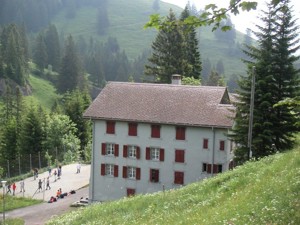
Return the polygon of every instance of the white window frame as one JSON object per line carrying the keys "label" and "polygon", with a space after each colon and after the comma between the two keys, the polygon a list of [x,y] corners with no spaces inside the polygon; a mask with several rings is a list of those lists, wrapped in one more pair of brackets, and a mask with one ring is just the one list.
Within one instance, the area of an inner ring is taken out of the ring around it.
{"label": "white window frame", "polygon": [[114,176],[114,164],[105,164],[105,174],[108,176]]}
{"label": "white window frame", "polygon": [[114,156],[115,152],[115,144],[111,143],[106,143],[106,155],[110,156]]}
{"label": "white window frame", "polygon": [[136,179],[136,167],[127,167],[127,178],[132,179]]}
{"label": "white window frame", "polygon": [[137,156],[137,146],[129,145],[128,145],[127,149],[128,153],[126,154],[128,154],[128,158],[136,158]]}
{"label": "white window frame", "polygon": [[160,159],[160,148],[151,147],[150,150],[150,156],[151,160],[159,161]]}

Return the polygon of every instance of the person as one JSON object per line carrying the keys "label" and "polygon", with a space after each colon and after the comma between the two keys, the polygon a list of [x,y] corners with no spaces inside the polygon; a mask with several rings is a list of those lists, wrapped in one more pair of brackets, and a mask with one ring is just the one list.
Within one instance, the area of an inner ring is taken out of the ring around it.
{"label": "person", "polygon": [[55,169],[54,174],[55,181],[54,179],[55,183],[56,181],[57,171]]}
{"label": "person", "polygon": [[58,168],[57,177],[57,179],[60,179],[61,174],[61,170],[62,169]]}
{"label": "person", "polygon": [[42,189],[42,183],[41,179],[39,179],[38,186],[38,191],[40,192]]}
{"label": "person", "polygon": [[57,190],[57,192],[56,197],[59,198],[60,198],[61,192],[61,188]]}
{"label": "person", "polygon": [[75,173],[80,173],[81,165],[79,162],[77,165],[77,172]]}
{"label": "person", "polygon": [[38,169],[36,167],[34,170],[34,181],[37,177],[38,179]]}
{"label": "person", "polygon": [[46,189],[47,191],[49,187],[49,191],[51,189],[49,179],[49,177],[47,177],[46,185]]}
{"label": "person", "polygon": [[7,195],[9,193],[11,193],[11,184],[9,182],[7,185],[7,193],[6,191]]}
{"label": "person", "polygon": [[25,185],[24,180],[21,180],[20,183],[20,192],[25,192],[25,188],[24,187]]}
{"label": "person", "polygon": [[15,181],[12,185],[13,193],[13,195],[15,195],[16,187]]}
{"label": "person", "polygon": [[49,165],[48,170],[49,176],[51,176],[51,167]]}

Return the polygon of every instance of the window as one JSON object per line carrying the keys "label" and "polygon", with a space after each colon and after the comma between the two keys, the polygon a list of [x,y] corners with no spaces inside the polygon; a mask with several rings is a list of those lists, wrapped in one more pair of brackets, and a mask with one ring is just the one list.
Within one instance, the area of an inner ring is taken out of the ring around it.
{"label": "window", "polygon": [[118,177],[118,165],[110,164],[101,164],[101,175],[104,176],[111,176]]}
{"label": "window", "polygon": [[156,183],[159,182],[159,170],[157,169],[150,169],[150,182]]}
{"label": "window", "polygon": [[181,172],[175,171],[174,176],[174,184],[182,184],[180,185],[184,184],[184,172]]}
{"label": "window", "polygon": [[115,122],[113,121],[107,121],[106,124],[106,133],[109,134],[115,134]]}
{"label": "window", "polygon": [[222,171],[222,165],[220,164],[214,164],[212,169],[212,165],[211,164],[203,163],[202,167],[202,171],[204,172],[211,173],[213,168],[213,173],[221,173]]}
{"label": "window", "polygon": [[127,158],[140,159],[140,148],[138,146],[130,145],[124,145],[123,148],[123,157]]}
{"label": "window", "polygon": [[102,155],[112,156],[116,156],[116,158],[119,154],[119,151],[118,144],[110,143],[102,143]]}
{"label": "window", "polygon": [[184,160],[185,152],[184,150],[175,150],[175,162],[177,162],[184,163],[185,159]]}
{"label": "window", "polygon": [[140,180],[140,168],[128,166],[129,167],[124,166],[123,169],[123,178],[127,178],[132,179]]}
{"label": "window", "polygon": [[163,161],[164,161],[164,149],[159,148],[155,147],[147,147],[146,150],[146,160]]}
{"label": "window", "polygon": [[160,138],[160,125],[151,125],[151,137],[154,138]]}
{"label": "window", "polygon": [[224,140],[220,140],[219,145],[219,150],[224,151],[225,149],[225,141]]}
{"label": "window", "polygon": [[176,140],[185,140],[185,132],[186,128],[184,127],[176,127]]}
{"label": "window", "polygon": [[129,188],[127,188],[127,197],[129,197],[135,195],[135,189]]}
{"label": "window", "polygon": [[203,139],[203,149],[208,149],[208,139]]}
{"label": "window", "polygon": [[128,126],[128,135],[131,136],[137,136],[137,123],[129,123]]}

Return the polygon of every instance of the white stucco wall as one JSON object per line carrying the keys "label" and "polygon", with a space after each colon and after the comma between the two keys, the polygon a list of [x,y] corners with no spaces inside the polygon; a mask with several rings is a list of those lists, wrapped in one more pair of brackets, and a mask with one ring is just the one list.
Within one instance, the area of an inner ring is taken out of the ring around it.
{"label": "white stucco wall", "polygon": [[[90,185],[90,197],[92,201],[106,201],[121,198],[127,195],[126,188],[133,188],[137,194],[161,191],[165,189],[177,188],[181,186],[174,184],[174,171],[180,171],[184,172],[184,185],[200,180],[212,175],[202,171],[202,164],[207,163],[212,164],[213,156],[213,139],[215,139],[214,158],[214,164],[222,164],[223,171],[227,171],[229,162],[232,157],[230,150],[230,143],[225,135],[226,129],[219,129],[192,127],[186,127],[186,140],[175,140],[175,126],[169,125],[161,125],[160,138],[151,138],[151,128],[150,124],[138,123],[138,134],[136,137],[128,136],[128,122],[116,122],[115,130],[115,134],[106,134],[106,121],[98,121],[94,121],[92,165]],[[164,162],[156,161],[146,160],[146,147],[155,147],[164,148]],[[141,175],[140,180],[123,179],[122,174],[123,166],[132,166],[141,168]],[[114,143],[119,145],[119,157],[105,156],[101,155],[101,144],[106,142]],[[111,163],[119,166],[118,177],[113,177],[101,176],[101,163]],[[140,159],[123,158],[123,145],[136,145],[140,147]],[[181,149],[185,150],[185,163],[175,163],[175,149]],[[149,181],[150,168],[159,169],[159,183],[154,183]],[[225,151],[219,151],[219,140],[225,140]],[[209,139],[208,149],[202,149],[204,137]]]}

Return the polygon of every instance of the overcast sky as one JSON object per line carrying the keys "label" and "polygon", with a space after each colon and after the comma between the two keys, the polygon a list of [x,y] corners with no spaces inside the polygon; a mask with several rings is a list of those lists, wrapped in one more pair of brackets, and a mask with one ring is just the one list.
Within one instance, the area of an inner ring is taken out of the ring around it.
{"label": "overcast sky", "polygon": [[[236,16],[231,16],[232,21],[235,26],[235,28],[241,32],[245,33],[246,29],[249,28],[254,29],[254,24],[258,22],[257,16],[260,14],[260,10],[264,8],[266,0],[257,0],[258,4],[258,10],[256,10],[249,12],[240,12],[240,15]],[[198,9],[203,9],[205,5],[212,3],[216,4],[220,7],[224,7],[228,6],[229,2],[229,0],[162,0],[162,1],[174,4],[184,8],[188,1],[195,4],[196,5]],[[291,5],[294,5],[293,9],[294,11],[293,15],[298,18],[298,24],[300,24],[300,1],[298,0],[291,0]]]}

